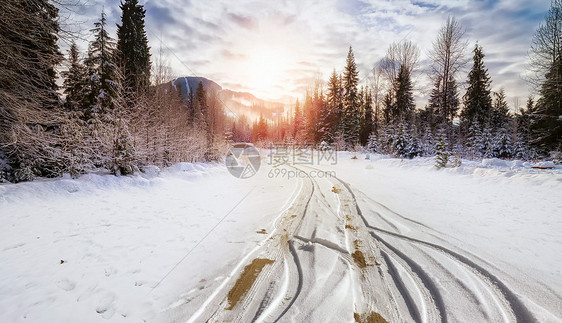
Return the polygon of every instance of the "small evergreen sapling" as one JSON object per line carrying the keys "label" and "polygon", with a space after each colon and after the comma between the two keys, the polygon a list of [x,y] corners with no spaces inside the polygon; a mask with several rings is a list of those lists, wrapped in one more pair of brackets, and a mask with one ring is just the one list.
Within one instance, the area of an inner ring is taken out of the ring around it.
{"label": "small evergreen sapling", "polygon": [[446,167],[449,161],[450,154],[448,150],[447,145],[444,139],[442,138],[441,137],[437,143],[435,150],[436,155],[435,160],[435,167],[439,169]]}

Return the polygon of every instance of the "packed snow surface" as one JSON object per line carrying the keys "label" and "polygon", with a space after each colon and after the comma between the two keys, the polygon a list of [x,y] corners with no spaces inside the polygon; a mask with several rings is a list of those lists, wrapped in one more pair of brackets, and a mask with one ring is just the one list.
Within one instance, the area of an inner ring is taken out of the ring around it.
{"label": "packed snow surface", "polygon": [[[390,321],[525,321],[558,322],[562,320],[562,216],[562,169],[553,163],[554,169],[534,169],[535,164],[502,160],[464,161],[461,167],[436,170],[432,157],[403,160],[374,155],[340,153],[334,166],[329,163],[271,167],[265,158],[257,175],[244,181],[231,176],[221,164],[180,164],[164,169],[150,167],[136,176],[116,177],[105,174],[89,174],[76,179],[66,178],[0,186],[0,322],[97,322],[114,321],[199,322],[207,320],[228,321],[351,322],[375,313]],[[243,273],[254,269],[255,278]]]}

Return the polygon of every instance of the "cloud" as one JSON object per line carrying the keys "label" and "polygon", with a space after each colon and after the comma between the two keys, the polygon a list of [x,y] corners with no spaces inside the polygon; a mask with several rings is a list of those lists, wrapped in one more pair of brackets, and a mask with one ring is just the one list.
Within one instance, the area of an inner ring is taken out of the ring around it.
{"label": "cloud", "polygon": [[246,16],[230,13],[228,13],[228,18],[232,21],[237,25],[244,28],[251,30],[255,28],[255,22],[253,18]]}

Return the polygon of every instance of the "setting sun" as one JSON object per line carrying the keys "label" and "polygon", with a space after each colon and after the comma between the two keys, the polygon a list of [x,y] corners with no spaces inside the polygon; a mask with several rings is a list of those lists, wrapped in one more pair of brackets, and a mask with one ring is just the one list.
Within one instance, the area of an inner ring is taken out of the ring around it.
{"label": "setting sun", "polygon": [[280,84],[284,75],[286,66],[289,64],[288,51],[281,47],[263,47],[255,50],[251,53],[247,62],[248,78],[248,86],[252,88],[257,92],[266,93],[273,89],[275,86]]}

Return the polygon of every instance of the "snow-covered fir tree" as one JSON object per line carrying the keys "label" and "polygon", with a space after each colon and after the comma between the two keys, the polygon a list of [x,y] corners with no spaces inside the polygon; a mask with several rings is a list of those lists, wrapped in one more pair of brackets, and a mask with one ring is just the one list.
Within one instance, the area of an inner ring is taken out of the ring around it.
{"label": "snow-covered fir tree", "polygon": [[94,165],[106,167],[116,174],[128,174],[134,170],[133,158],[127,157],[135,154],[134,150],[130,144],[129,134],[122,109],[124,104],[121,83],[121,74],[116,62],[116,43],[108,34],[105,14],[102,12],[100,20],[94,24],[94,28],[90,31],[94,34],[94,39],[90,44],[87,58],[85,62],[86,67],[85,94],[83,103],[84,109],[84,117],[96,148],[92,160]]}
{"label": "snow-covered fir tree", "polygon": [[63,85],[63,89],[65,96],[64,106],[66,110],[73,111],[81,110],[81,103],[83,94],[85,71],[85,69],[80,60],[78,47],[75,42],[73,42],[68,52],[68,56],[67,60],[68,64],[68,70],[61,73],[64,78]]}
{"label": "snow-covered fir tree", "polygon": [[506,127],[502,127],[496,131],[493,141],[493,153],[492,157],[508,159],[513,157],[514,153],[513,150],[513,146],[510,131]]}
{"label": "snow-covered fir tree", "polygon": [[410,159],[422,155],[422,148],[419,139],[414,134],[415,130],[410,126],[408,122],[400,122],[397,126],[396,134],[393,139],[393,145],[394,151],[396,155],[402,158],[406,158]]}
{"label": "snow-covered fir tree", "polygon": [[343,104],[343,97],[342,80],[341,76],[337,74],[334,69],[328,81],[326,96],[325,108],[324,113],[321,114],[321,120],[323,129],[322,140],[330,143],[334,142],[338,132],[341,132],[341,118],[344,109]]}
{"label": "snow-covered fir tree", "polygon": [[465,131],[472,127],[473,122],[477,122],[481,125],[486,124],[491,116],[492,106],[491,92],[490,87],[491,81],[483,60],[485,55],[482,50],[482,47],[477,44],[474,49],[473,64],[472,68],[468,75],[468,88],[463,98],[464,100],[464,108],[461,113],[460,117]]}
{"label": "snow-covered fir tree", "polygon": [[401,120],[405,120],[409,119],[412,115],[415,109],[415,104],[413,96],[413,88],[411,80],[411,76],[406,66],[401,66],[396,81],[395,106],[391,114],[391,118],[397,118]]}
{"label": "snow-covered fir tree", "polygon": [[344,134],[344,140],[349,147],[352,147],[359,142],[360,120],[358,84],[359,80],[357,67],[352,49],[350,46],[347,57],[345,70],[343,76],[343,95],[344,111],[342,119]]}
{"label": "snow-covered fir tree", "polygon": [[369,138],[370,134],[372,134],[374,130],[373,117],[373,102],[370,90],[364,90],[363,110],[363,116],[361,126],[361,143],[363,146],[367,145]]}
{"label": "snow-covered fir tree", "polygon": [[120,72],[116,62],[116,44],[113,38],[109,36],[107,29],[106,13],[102,12],[100,20],[94,23],[95,28],[91,29],[95,39],[89,44],[88,56],[85,61],[86,69],[86,81],[85,112],[87,120],[92,118],[94,114],[111,114],[118,104],[121,78]]}
{"label": "snow-covered fir tree", "polygon": [[498,131],[498,130],[507,128],[510,122],[510,118],[509,107],[507,103],[504,89],[503,88],[498,92],[494,94],[494,100],[492,110],[491,120],[490,121],[494,130]]}
{"label": "snow-covered fir tree", "polygon": [[447,165],[449,161],[450,153],[448,149],[447,144],[444,137],[440,137],[437,142],[437,143],[435,147],[435,167],[439,169],[442,168],[447,167]]}
{"label": "snow-covered fir tree", "polygon": [[58,43],[60,27],[57,7],[51,1],[43,0],[34,1],[2,1],[0,19],[2,25],[0,36],[0,155],[4,156],[0,172],[0,181],[8,180],[16,182],[30,180],[37,176],[58,176],[65,165],[59,164],[57,150],[57,138],[52,131],[60,125],[58,88],[56,82],[57,77],[56,68],[63,58],[59,50]]}
{"label": "snow-covered fir tree", "polygon": [[151,68],[150,55],[144,20],[146,11],[136,0],[125,0],[119,5],[122,11],[121,20],[121,24],[117,26],[117,45],[118,65],[120,66],[123,77],[123,90],[125,95],[129,97],[138,95],[147,91],[150,84],[150,72]]}

